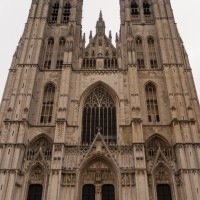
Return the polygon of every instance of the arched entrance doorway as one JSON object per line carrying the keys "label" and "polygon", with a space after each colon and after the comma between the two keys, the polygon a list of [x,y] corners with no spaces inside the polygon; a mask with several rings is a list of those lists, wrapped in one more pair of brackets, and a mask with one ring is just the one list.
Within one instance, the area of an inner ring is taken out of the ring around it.
{"label": "arched entrance doorway", "polygon": [[117,176],[114,170],[105,160],[101,159],[95,159],[86,166],[80,176],[81,180],[80,185],[81,183],[81,192],[82,194],[80,199],[83,200],[115,200],[116,198],[117,184]]}

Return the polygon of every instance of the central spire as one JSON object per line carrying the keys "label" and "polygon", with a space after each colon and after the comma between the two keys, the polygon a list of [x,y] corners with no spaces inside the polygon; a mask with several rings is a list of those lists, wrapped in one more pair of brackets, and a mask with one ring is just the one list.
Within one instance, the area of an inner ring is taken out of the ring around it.
{"label": "central spire", "polygon": [[102,11],[100,11],[99,18],[96,25],[96,34],[100,35],[105,34],[105,30],[106,26],[105,28],[105,23],[103,19]]}

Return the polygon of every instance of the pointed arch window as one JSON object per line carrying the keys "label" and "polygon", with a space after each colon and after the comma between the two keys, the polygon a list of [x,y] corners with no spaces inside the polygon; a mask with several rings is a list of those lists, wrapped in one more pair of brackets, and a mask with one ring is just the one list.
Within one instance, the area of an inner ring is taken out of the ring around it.
{"label": "pointed arch window", "polygon": [[160,118],[159,114],[157,98],[156,86],[152,83],[148,83],[145,88],[146,96],[147,111],[148,115],[148,121],[152,123],[160,122]]}
{"label": "pointed arch window", "polygon": [[145,15],[150,15],[151,14],[150,9],[150,5],[147,0],[145,0],[143,3],[144,16]]}
{"label": "pointed arch window", "polygon": [[137,16],[139,14],[138,9],[138,5],[136,1],[134,0],[132,0],[131,5],[131,15],[133,16]]}
{"label": "pointed arch window", "polygon": [[56,68],[58,69],[62,69],[63,61],[64,57],[64,53],[66,42],[64,38],[61,38],[59,41],[59,48],[58,53],[57,64]]}
{"label": "pointed arch window", "polygon": [[82,142],[85,144],[90,144],[93,140],[96,134],[100,131],[105,140],[108,144],[112,143],[116,143],[116,107],[114,102],[111,96],[104,88],[99,86],[94,90],[91,93],[86,100],[84,106],[83,110],[82,127]]}
{"label": "pointed arch window", "polygon": [[142,39],[139,37],[137,37],[135,41],[135,46],[136,54],[137,64],[139,68],[143,68],[145,67],[144,60],[143,45]]}
{"label": "pointed arch window", "polygon": [[66,3],[63,8],[62,19],[62,23],[69,23],[70,19],[71,11],[71,6],[70,2],[66,2]]}
{"label": "pointed arch window", "polygon": [[45,57],[44,66],[43,68],[45,69],[49,69],[51,68],[52,58],[54,44],[54,40],[55,39],[52,38],[48,39],[48,41],[46,47]]}
{"label": "pointed arch window", "polygon": [[42,110],[41,114],[40,123],[44,124],[48,124],[52,122],[53,109],[54,105],[55,88],[55,86],[54,85],[50,83],[51,84],[49,84],[45,87],[43,101],[42,106]]}
{"label": "pointed arch window", "polygon": [[39,184],[31,184],[29,187],[27,200],[41,200],[42,198],[43,186]]}
{"label": "pointed arch window", "polygon": [[153,69],[158,68],[158,65],[156,52],[154,39],[151,37],[149,38],[148,39],[148,47],[149,53],[150,63],[150,67]]}
{"label": "pointed arch window", "polygon": [[56,1],[52,7],[51,11],[52,10],[50,17],[51,19],[50,18],[50,23],[54,24],[57,23],[58,16],[59,8],[60,5],[58,1]]}

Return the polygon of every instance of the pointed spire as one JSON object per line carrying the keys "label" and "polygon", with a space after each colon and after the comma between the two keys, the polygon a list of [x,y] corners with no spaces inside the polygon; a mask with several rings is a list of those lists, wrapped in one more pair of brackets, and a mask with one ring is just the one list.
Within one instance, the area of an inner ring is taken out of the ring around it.
{"label": "pointed spire", "polygon": [[103,21],[103,17],[102,12],[100,9],[99,20],[99,21]]}
{"label": "pointed spire", "polygon": [[84,32],[82,40],[84,44],[86,40],[86,36]]}
{"label": "pointed spire", "polygon": [[109,39],[111,43],[112,41],[112,33],[113,32],[109,31]]}
{"label": "pointed spire", "polygon": [[92,35],[92,31],[90,31],[89,39],[89,43],[92,39],[94,37]]}
{"label": "pointed spire", "polygon": [[118,34],[119,33],[116,33],[116,37],[115,42],[118,42],[119,39]]}

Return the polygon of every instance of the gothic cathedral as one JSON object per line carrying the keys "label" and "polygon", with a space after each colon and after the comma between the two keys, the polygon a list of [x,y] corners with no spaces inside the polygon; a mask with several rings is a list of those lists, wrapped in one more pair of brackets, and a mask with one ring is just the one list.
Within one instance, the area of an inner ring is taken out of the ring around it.
{"label": "gothic cathedral", "polygon": [[121,24],[119,33],[115,36],[115,44],[112,44],[112,34],[105,35],[105,23],[101,11],[96,24],[96,34],[90,34],[88,45],[82,30],[82,12],[83,0],[33,0],[25,29],[13,58],[0,108],[0,200],[200,200],[200,111],[198,99],[188,58],[178,31],[171,7],[170,0],[119,0]]}

